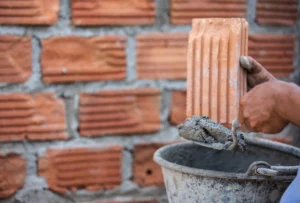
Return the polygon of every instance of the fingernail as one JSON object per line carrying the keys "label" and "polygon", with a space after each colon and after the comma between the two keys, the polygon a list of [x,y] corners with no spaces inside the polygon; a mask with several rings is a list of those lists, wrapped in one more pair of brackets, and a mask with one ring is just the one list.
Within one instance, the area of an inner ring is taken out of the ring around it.
{"label": "fingernail", "polygon": [[247,57],[246,56],[242,56],[241,55],[240,60],[241,65],[249,71],[251,71],[251,67],[252,68],[250,63]]}

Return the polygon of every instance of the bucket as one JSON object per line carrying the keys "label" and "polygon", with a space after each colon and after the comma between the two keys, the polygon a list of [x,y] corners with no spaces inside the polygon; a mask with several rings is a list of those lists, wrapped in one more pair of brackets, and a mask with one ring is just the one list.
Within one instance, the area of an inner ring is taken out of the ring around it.
{"label": "bucket", "polygon": [[243,152],[220,151],[207,148],[188,142],[170,145],[161,148],[154,153],[154,161],[162,167],[165,185],[167,192],[169,203],[209,203],[213,202],[232,203],[272,203],[279,202],[282,195],[290,183],[295,178],[300,160],[300,149],[295,147],[263,139],[244,137],[247,144],[247,150]]}

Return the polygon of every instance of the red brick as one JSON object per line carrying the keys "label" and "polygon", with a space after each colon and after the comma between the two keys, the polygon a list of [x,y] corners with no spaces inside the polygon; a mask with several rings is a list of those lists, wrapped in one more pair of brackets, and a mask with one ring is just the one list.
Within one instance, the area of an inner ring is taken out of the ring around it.
{"label": "red brick", "polygon": [[79,26],[82,25],[128,25],[151,24],[155,24],[155,0],[113,0],[95,0],[91,1],[81,0],[72,0],[72,23]]}
{"label": "red brick", "polygon": [[276,77],[285,77],[294,71],[293,59],[294,59],[295,35],[287,35],[265,34],[254,34],[249,36],[249,55],[256,59],[258,61],[269,71]]}
{"label": "red brick", "polygon": [[114,36],[94,37],[88,38],[73,36],[68,37],[55,37],[43,40],[42,44],[43,48],[42,55],[42,70],[44,83],[58,83],[82,81],[111,80],[120,80],[126,78],[126,55],[125,51],[126,41],[126,37]]}
{"label": "red brick", "polygon": [[288,25],[286,26],[295,25],[296,23],[298,14],[297,9],[297,0],[257,0],[256,11],[256,21],[261,24],[283,25]]}
{"label": "red brick", "polygon": [[208,116],[213,120],[221,123],[225,125],[230,125],[232,120],[238,117],[239,113],[239,107],[240,99],[247,90],[246,74],[245,70],[240,67],[239,62],[240,55],[247,55],[248,25],[244,19],[233,18],[231,19],[214,18],[212,19],[197,19],[193,20],[193,27],[189,39],[187,89],[187,117],[195,116]]}
{"label": "red brick", "polygon": [[176,125],[177,125],[184,122],[186,118],[186,91],[173,91],[172,96],[172,102],[170,116],[170,120],[171,124]]}
{"label": "red brick", "polygon": [[110,189],[118,187],[122,180],[121,168],[122,162],[122,146],[115,146],[103,149],[91,148],[56,149],[49,149],[43,156],[39,158],[38,169],[39,175],[45,177],[50,189],[56,192],[64,194],[69,190],[74,192],[78,189],[85,189],[91,191]]}
{"label": "red brick", "polygon": [[57,98],[53,93],[25,94],[21,93],[13,93],[9,94],[0,94],[0,141],[15,141],[27,139],[30,140],[44,140],[65,139],[68,137],[66,132],[65,115],[64,104],[62,100]]}
{"label": "red brick", "polygon": [[146,133],[157,132],[160,128],[160,91],[156,89],[146,88],[140,88],[142,89],[122,90],[108,90],[96,93],[81,93],[80,96],[80,114],[79,112],[80,126],[79,131],[82,136],[93,136],[102,135],[123,134]]}
{"label": "red brick", "polygon": [[0,24],[8,24],[31,25],[50,25],[55,24],[58,20],[59,4],[59,0],[22,0],[24,1],[18,0],[0,0]]}
{"label": "red brick", "polygon": [[[31,61],[32,55],[31,38],[29,37],[9,35],[0,35],[0,70],[1,68],[0,75],[0,82],[7,83],[21,83],[26,81],[30,77],[31,73]],[[0,5],[0,11],[1,7]],[[1,17],[1,11],[0,15]]]}
{"label": "red brick", "polygon": [[187,51],[188,33],[156,33],[154,34],[145,34],[137,36],[137,70],[138,78],[143,79],[186,79],[186,59]]}
{"label": "red brick", "polygon": [[5,156],[0,154],[0,199],[8,197],[12,195],[19,189],[24,185],[26,173],[26,163],[24,159],[18,155],[10,154]]}
{"label": "red brick", "polygon": [[148,186],[154,185],[163,186],[164,182],[161,167],[154,162],[153,159],[154,152],[161,147],[165,145],[166,144],[156,143],[145,144],[147,143],[143,144],[139,144],[134,146],[134,152],[133,150],[134,156],[133,178],[133,181],[143,187]]}
{"label": "red brick", "polygon": [[241,17],[246,17],[247,1],[245,0],[170,0],[170,6],[171,24],[191,24],[193,18],[210,18],[214,17],[219,18],[236,17],[234,18]]}

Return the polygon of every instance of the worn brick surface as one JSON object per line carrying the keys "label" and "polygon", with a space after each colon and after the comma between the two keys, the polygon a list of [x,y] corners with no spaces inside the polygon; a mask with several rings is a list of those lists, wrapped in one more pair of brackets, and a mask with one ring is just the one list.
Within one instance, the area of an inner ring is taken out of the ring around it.
{"label": "worn brick surface", "polygon": [[[32,54],[31,39],[32,38],[28,37],[9,35],[0,35],[0,82],[11,83],[21,83],[26,81],[30,77],[31,71],[31,62]],[[0,11],[1,9],[1,5],[0,7]],[[0,0],[0,6],[1,2]]]}
{"label": "worn brick surface", "polygon": [[57,83],[70,82],[83,81],[106,80],[120,80],[126,78],[126,55],[125,51],[126,41],[126,37],[114,36],[94,37],[88,38],[73,36],[68,37],[55,37],[44,40],[42,44],[43,48],[42,55],[42,70],[44,83]]}
{"label": "worn brick surface", "polygon": [[12,195],[19,189],[24,186],[26,171],[26,163],[24,159],[18,155],[10,154],[5,156],[0,154],[0,199],[8,197]]}
{"label": "worn brick surface", "polygon": [[134,146],[134,151],[133,149],[134,156],[133,177],[133,181],[143,187],[147,186],[156,185],[161,186],[165,183],[164,182],[162,174],[161,167],[154,162],[153,159],[154,152],[161,147],[165,145],[166,144],[156,143],[147,143],[143,144],[139,144]]}
{"label": "worn brick surface", "polygon": [[245,0],[170,0],[170,6],[171,24],[191,24],[193,18],[206,18],[219,17],[223,18],[232,17],[246,17],[247,1]]}
{"label": "worn brick surface", "polygon": [[149,24],[153,24],[155,21],[155,0],[112,0],[95,0],[91,1],[81,0],[72,0],[72,20],[73,24],[78,25],[128,25]]}
{"label": "worn brick surface", "polygon": [[249,56],[251,56],[261,63],[265,68],[271,72],[274,76],[279,77],[285,77],[294,71],[294,67],[293,63],[295,42],[296,39],[294,35],[287,35],[265,34],[254,34],[249,36]]}
{"label": "worn brick surface", "polygon": [[58,18],[59,4],[59,0],[0,0],[0,24],[8,24],[31,25],[49,25],[57,23]]}
{"label": "worn brick surface", "polygon": [[256,11],[256,21],[261,24],[283,25],[287,25],[287,26],[296,24],[298,14],[297,11],[297,0],[257,0]]}
{"label": "worn brick surface", "polygon": [[188,33],[156,33],[154,34],[142,34],[137,37],[137,70],[138,78],[143,79],[186,79],[186,59],[187,51]]}
{"label": "worn brick surface", "polygon": [[80,134],[84,136],[106,135],[117,134],[149,133],[157,131],[160,129],[160,90],[149,88],[140,88],[142,89],[122,90],[108,90],[96,93],[80,93],[80,113],[79,117],[80,121]]}
{"label": "worn brick surface", "polygon": [[170,120],[171,124],[176,125],[177,125],[184,122],[186,118],[186,91],[173,91],[172,94],[172,102],[170,116]]}
{"label": "worn brick surface", "polygon": [[30,140],[42,140],[65,139],[67,138],[65,119],[65,113],[63,100],[58,99],[53,93],[41,93],[33,95],[20,93],[13,93],[9,94],[0,94],[0,141],[14,141],[27,139]]}
{"label": "worn brick surface", "polygon": [[248,25],[244,19],[218,19],[197,19],[193,20],[193,26],[189,39],[187,89],[187,118],[194,115],[203,116],[208,116],[213,120],[217,121],[225,125],[230,124],[232,120],[238,117],[239,113],[239,103],[240,99],[247,90],[246,83],[246,72],[240,67],[239,62],[240,55],[247,55]]}
{"label": "worn brick surface", "polygon": [[39,158],[38,169],[39,175],[45,177],[50,188],[50,189],[59,193],[65,193],[69,190],[74,192],[78,189],[86,189],[92,191],[110,189],[114,188],[120,185],[122,178],[121,170],[122,154],[122,146],[113,146],[105,149],[87,148],[59,149],[49,149],[43,156]]}

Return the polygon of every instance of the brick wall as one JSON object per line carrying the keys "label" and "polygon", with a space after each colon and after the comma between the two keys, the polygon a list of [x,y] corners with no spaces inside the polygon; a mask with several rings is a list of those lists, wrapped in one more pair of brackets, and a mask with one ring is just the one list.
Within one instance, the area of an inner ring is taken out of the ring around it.
{"label": "brick wall", "polygon": [[249,24],[249,54],[256,58],[277,77],[299,83],[299,30],[300,22],[297,18],[297,0],[271,2],[263,0],[240,0],[235,3],[219,2],[208,0],[115,0],[88,1],[84,0],[30,0],[26,1],[8,0],[0,0],[0,174],[0,203],[21,202],[116,202],[120,203],[139,202],[166,202],[162,175],[160,169],[152,160],[152,155],[156,149],[179,138],[175,126],[184,120],[186,93],[186,56],[188,33],[191,28],[191,19],[197,17],[246,17]]}

